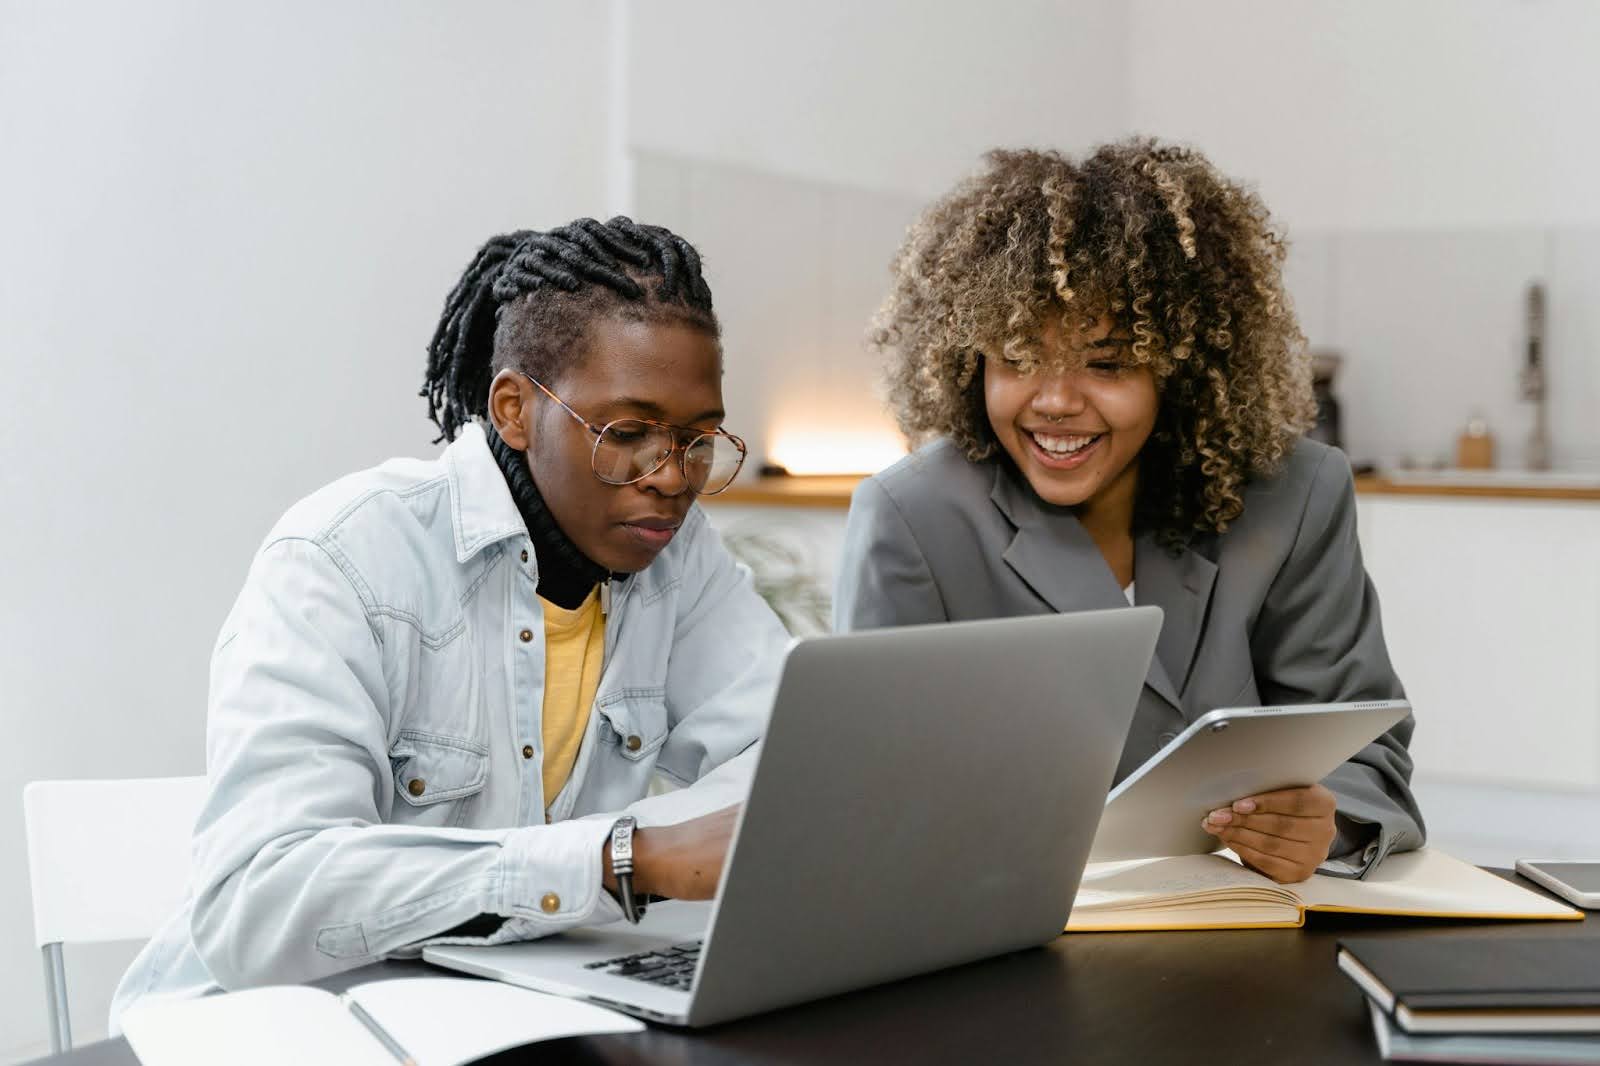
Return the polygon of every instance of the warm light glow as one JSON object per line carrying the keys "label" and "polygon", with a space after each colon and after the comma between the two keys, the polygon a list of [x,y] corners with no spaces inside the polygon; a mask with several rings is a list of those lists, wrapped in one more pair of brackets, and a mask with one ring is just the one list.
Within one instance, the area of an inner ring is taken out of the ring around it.
{"label": "warm light glow", "polygon": [[769,440],[769,459],[796,475],[857,474],[872,474],[888,466],[906,454],[905,442],[893,424],[836,426],[825,423],[806,423],[785,419],[773,428]]}

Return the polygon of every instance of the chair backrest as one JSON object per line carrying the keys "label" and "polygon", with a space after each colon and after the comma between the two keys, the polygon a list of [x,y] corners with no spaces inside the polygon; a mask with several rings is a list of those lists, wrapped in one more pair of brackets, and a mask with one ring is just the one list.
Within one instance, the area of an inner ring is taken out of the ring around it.
{"label": "chair backrest", "polygon": [[190,836],[205,796],[205,777],[190,777],[113,780],[39,781],[25,785],[23,798],[36,945],[149,938],[177,911],[183,900],[190,862]]}

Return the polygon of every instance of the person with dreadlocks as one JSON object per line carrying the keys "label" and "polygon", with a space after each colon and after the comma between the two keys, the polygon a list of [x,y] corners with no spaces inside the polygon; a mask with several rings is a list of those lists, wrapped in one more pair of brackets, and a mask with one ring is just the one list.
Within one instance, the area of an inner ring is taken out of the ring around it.
{"label": "person with dreadlocks", "polygon": [[[744,460],[744,444],[722,428],[720,328],[696,250],[673,232],[621,218],[497,236],[483,246],[450,295],[430,347],[423,396],[447,446],[436,461],[397,460],[336,482],[289,509],[259,550],[213,653],[208,719],[208,796],[196,827],[188,902],[136,959],[116,994],[112,1022],[136,999],[308,980],[436,943],[500,943],[639,914],[635,895],[701,899],[714,893],[788,636],[693,502],[730,484]],[[635,825],[631,879],[612,869],[608,841]],[[686,788],[645,799],[655,773]]]}
{"label": "person with dreadlocks", "polygon": [[[1156,604],[1164,611],[1163,629],[1116,775],[1124,778],[1201,715],[1222,706],[1400,698],[1404,693],[1387,654],[1376,595],[1360,561],[1351,470],[1343,453],[1301,437],[1313,415],[1308,358],[1280,276],[1285,247],[1260,200],[1190,149],[1139,139],[1100,147],[1079,162],[1047,151],[994,151],[985,169],[929,208],[908,232],[873,336],[890,363],[891,401],[901,427],[921,448],[857,488],[848,519],[835,607],[836,629]],[[1281,882],[1300,881],[1316,870],[1362,877],[1391,852],[1421,846],[1424,824],[1409,787],[1410,716],[1318,785],[1241,798],[1205,816],[1203,827],[1247,864]]]}

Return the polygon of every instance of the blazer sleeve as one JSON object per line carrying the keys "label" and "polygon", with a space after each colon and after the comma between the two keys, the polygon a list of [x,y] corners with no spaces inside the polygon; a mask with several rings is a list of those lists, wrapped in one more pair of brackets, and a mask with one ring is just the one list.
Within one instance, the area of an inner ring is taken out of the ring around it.
{"label": "blazer sleeve", "polygon": [[833,628],[838,632],[901,625],[948,621],[948,614],[931,569],[906,518],[888,491],[874,478],[861,481],[852,496],[837,574],[833,610]]}
{"label": "blazer sleeve", "polygon": [[[1316,471],[1292,549],[1269,589],[1252,634],[1252,654],[1260,695],[1265,703],[1332,702],[1403,698],[1405,692],[1392,666],[1383,636],[1377,593],[1363,565],[1357,533],[1354,482],[1345,454],[1329,449]],[[1325,782],[1338,798],[1338,835],[1323,872],[1360,877],[1373,870],[1389,852],[1418,848],[1426,839],[1422,817],[1409,785],[1412,763],[1407,748],[1415,720],[1409,716],[1337,769]]]}

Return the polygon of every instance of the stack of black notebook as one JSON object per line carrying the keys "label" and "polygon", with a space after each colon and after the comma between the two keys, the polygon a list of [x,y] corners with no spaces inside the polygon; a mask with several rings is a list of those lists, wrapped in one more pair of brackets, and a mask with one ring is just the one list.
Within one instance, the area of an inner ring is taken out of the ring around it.
{"label": "stack of black notebook", "polygon": [[1600,1063],[1600,940],[1590,938],[1510,937],[1455,932],[1427,937],[1359,937],[1340,940],[1338,965],[1366,994],[1376,1037],[1385,1060],[1467,1063]]}

